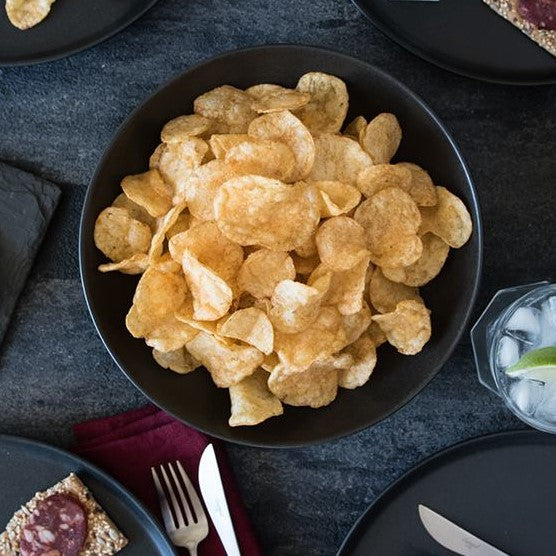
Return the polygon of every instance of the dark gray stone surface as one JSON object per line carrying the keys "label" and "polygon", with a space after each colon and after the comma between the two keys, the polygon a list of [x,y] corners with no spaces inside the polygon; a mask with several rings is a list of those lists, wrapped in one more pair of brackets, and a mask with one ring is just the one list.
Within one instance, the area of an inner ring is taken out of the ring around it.
{"label": "dark gray stone surface", "polygon": [[[479,313],[493,292],[504,286],[553,278],[556,264],[554,204],[556,120],[556,87],[520,88],[482,83],[444,72],[406,52],[370,26],[348,0],[274,0],[161,0],[147,15],[114,38],[89,51],[50,64],[0,70],[0,159],[61,184],[63,196],[0,351],[0,432],[23,435],[69,446],[71,423],[136,407],[146,402],[116,368],[97,337],[84,305],[78,276],[77,241],[80,210],[87,183],[102,152],[116,128],[129,112],[159,85],[189,65],[226,50],[255,44],[293,42],[328,46],[370,61],[403,81],[427,101],[451,130],[473,172],[482,205],[485,231],[485,262],[483,283],[475,314]],[[375,428],[330,444],[281,452],[228,446],[236,475],[267,554],[333,554],[359,514],[392,481],[424,457],[458,441],[485,433],[522,426],[476,379],[468,339],[464,340],[436,379],[409,405]]]}

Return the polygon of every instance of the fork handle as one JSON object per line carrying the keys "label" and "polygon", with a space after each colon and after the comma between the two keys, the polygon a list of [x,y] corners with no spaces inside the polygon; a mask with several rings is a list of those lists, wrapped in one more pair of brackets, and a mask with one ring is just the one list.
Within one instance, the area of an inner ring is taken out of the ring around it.
{"label": "fork handle", "polygon": [[189,551],[190,556],[197,556],[197,544],[191,544],[193,545],[188,545],[187,547]]}

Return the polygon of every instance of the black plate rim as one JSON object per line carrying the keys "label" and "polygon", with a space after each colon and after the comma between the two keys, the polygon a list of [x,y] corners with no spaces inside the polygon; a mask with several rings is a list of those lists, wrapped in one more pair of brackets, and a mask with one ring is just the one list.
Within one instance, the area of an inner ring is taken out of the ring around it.
{"label": "black plate rim", "polygon": [[539,80],[531,79],[516,80],[508,79],[498,79],[479,72],[466,71],[455,66],[438,61],[435,57],[429,55],[424,51],[411,44],[411,42],[398,35],[384,24],[367,9],[363,5],[362,0],[351,0],[356,7],[360,12],[369,22],[390,39],[413,54],[430,63],[447,71],[469,78],[499,85],[525,86],[534,86],[551,85],[556,84],[556,77],[548,78]]}
{"label": "black plate rim", "polygon": [[351,556],[347,546],[359,533],[358,529],[362,527],[368,516],[374,511],[375,507],[389,498],[392,492],[402,485],[405,481],[410,480],[413,475],[417,475],[429,466],[444,458],[449,458],[459,451],[464,452],[470,448],[502,441],[512,438],[531,436],[529,437],[547,438],[551,435],[532,429],[515,429],[517,430],[502,431],[476,436],[459,442],[453,445],[447,447],[427,457],[405,472],[382,492],[376,498],[364,511],[359,517],[349,531],[338,550],[335,556]]}
{"label": "black plate rim", "polygon": [[68,49],[56,54],[41,56],[40,55],[30,56],[14,62],[7,62],[0,58],[0,67],[11,67],[28,66],[40,64],[62,59],[73,55],[93,47],[113,37],[122,31],[141,17],[156,4],[159,0],[149,0],[145,6],[131,17],[123,21],[122,24],[108,33],[104,34],[101,33],[101,36],[86,43],[78,47]]}
{"label": "black plate rim", "polygon": [[[111,138],[100,159],[88,185],[82,209],[79,228],[78,251],[81,283],[88,311],[97,332],[105,348],[118,367],[134,386],[153,403],[178,420],[207,435],[240,445],[259,448],[296,448],[321,444],[349,436],[376,425],[401,409],[421,392],[440,371],[451,355],[465,332],[477,298],[482,276],[483,258],[483,230],[480,203],[471,174],[461,152],[447,128],[424,100],[403,83],[385,71],[368,62],[338,51],[308,44],[276,43],[232,50],[200,61],[177,74],[164,83],[148,96],[125,118]],[[438,359],[435,365],[431,365],[431,374],[403,399],[396,404],[377,421],[352,427],[342,432],[324,435],[318,438],[304,441],[295,441],[267,442],[239,439],[220,434],[186,420],[158,404],[157,397],[144,391],[127,371],[109,347],[94,316],[89,299],[89,287],[84,269],[85,264],[84,225],[87,207],[92,197],[92,188],[114,144],[121,134],[125,132],[147,103],[167,87],[172,85],[186,74],[214,61],[248,52],[282,49],[286,50],[292,48],[328,54],[367,66],[387,80],[394,83],[428,114],[443,133],[457,157],[462,168],[469,186],[471,201],[470,209],[477,222],[473,232],[477,239],[477,263],[472,291],[467,310],[462,320],[460,330],[454,337],[443,357]]]}
{"label": "black plate rim", "polygon": [[168,539],[166,534],[148,509],[137,498],[115,479],[93,464],[86,460],[74,454],[55,446],[43,442],[20,436],[5,434],[0,434],[0,448],[6,444],[11,445],[22,446],[27,449],[38,449],[43,452],[49,452],[61,460],[68,460],[82,466],[89,473],[97,478],[107,486],[114,490],[119,496],[121,500],[126,500],[126,507],[132,507],[140,513],[142,520],[146,521],[148,526],[144,529],[151,529],[157,532],[161,540],[165,542],[167,546],[167,554],[177,556],[177,552]]}

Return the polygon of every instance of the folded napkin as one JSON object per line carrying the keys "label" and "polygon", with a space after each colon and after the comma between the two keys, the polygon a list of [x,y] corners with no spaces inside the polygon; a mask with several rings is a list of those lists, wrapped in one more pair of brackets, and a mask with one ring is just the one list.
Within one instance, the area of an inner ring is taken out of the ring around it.
{"label": "folded napkin", "polygon": [[[247,556],[257,556],[262,554],[239,493],[224,449],[221,443],[177,421],[154,406],[150,405],[143,408],[103,419],[94,420],[75,425],[73,430],[76,443],[73,449],[76,453],[98,465],[122,483],[142,501],[162,523],[162,519],[150,468],[167,462],[180,461],[198,492],[198,464],[204,448],[211,442],[214,446],[231,515],[241,553]],[[209,520],[209,536],[197,546],[199,555],[216,556],[226,554],[218,535],[207,513]],[[189,553],[184,549],[183,554]]]}
{"label": "folded napkin", "polygon": [[4,336],[12,313],[30,270],[46,229],[59,200],[60,192],[59,188],[53,184],[34,175],[12,167],[0,162],[0,344]]}

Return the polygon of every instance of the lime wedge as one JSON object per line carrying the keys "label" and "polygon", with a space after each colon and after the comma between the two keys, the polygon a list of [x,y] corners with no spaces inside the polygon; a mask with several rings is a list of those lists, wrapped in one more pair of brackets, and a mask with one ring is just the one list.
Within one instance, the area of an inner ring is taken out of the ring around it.
{"label": "lime wedge", "polygon": [[516,378],[525,378],[547,382],[556,381],[556,346],[550,346],[533,350],[523,355],[518,362],[506,369],[506,374],[511,377]]}

